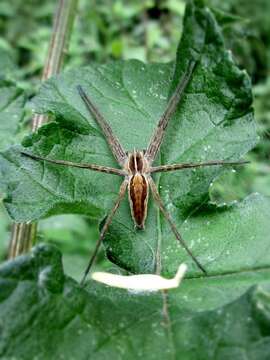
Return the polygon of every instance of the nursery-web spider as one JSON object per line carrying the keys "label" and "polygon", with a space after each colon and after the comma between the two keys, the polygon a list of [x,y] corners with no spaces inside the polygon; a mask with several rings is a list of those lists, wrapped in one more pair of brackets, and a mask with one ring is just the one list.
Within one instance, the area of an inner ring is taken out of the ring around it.
{"label": "nursery-web spider", "polygon": [[69,161],[50,159],[24,152],[22,154],[36,160],[40,160],[60,165],[83,168],[91,170],[120,176],[124,178],[120,188],[118,196],[113,207],[109,213],[101,230],[100,235],[83,277],[82,282],[83,284],[95,259],[102,241],[116,211],[124,197],[127,188],[132,217],[137,228],[143,229],[146,220],[149,191],[150,187],[154,200],[168,222],[176,238],[187,252],[202,272],[206,275],[206,271],[193,254],[181,236],[165,207],[158,192],[158,190],[151,176],[152,173],[180,170],[188,168],[194,168],[206,166],[221,165],[238,165],[248,163],[245,161],[227,161],[213,160],[205,162],[195,163],[185,163],[155,166],[151,166],[159,150],[169,121],[176,109],[188,84],[195,67],[196,61],[190,61],[187,69],[177,86],[175,91],[169,100],[165,110],[160,119],[146,150],[135,150],[130,152],[126,152],[113,132],[110,126],[94,104],[84,91],[81,86],[77,86],[78,91],[88,110],[102,130],[108,144],[113,154],[121,169],[113,168],[92,164],[80,163],[76,163]]}

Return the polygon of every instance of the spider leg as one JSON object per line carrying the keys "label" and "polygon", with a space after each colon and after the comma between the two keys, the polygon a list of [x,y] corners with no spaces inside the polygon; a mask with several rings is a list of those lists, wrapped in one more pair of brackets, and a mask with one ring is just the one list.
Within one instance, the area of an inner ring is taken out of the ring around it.
{"label": "spider leg", "polygon": [[159,194],[156,186],[152,178],[149,175],[148,179],[153,196],[154,199],[170,226],[172,231],[174,234],[176,238],[192,259],[196,264],[201,271],[206,275],[207,275],[207,273],[203,266],[200,263],[193,254],[183,239],[172,220],[171,216],[170,215],[166,210]]}
{"label": "spider leg", "polygon": [[177,86],[175,91],[169,100],[166,108],[159,121],[156,129],[153,134],[145,154],[145,156],[150,163],[151,164],[154,160],[161,145],[164,135],[167,126],[170,119],[174,113],[178,105],[182,98],[184,92],[188,84],[192,74],[195,68],[196,63],[197,62],[193,60],[188,63],[188,68],[181,79]]}
{"label": "spider leg", "polygon": [[84,102],[87,108],[90,113],[94,118],[102,130],[105,137],[109,145],[114,156],[120,165],[124,164],[127,158],[126,152],[125,152],[116,136],[113,133],[112,129],[98,109],[88,96],[86,94],[80,85],[78,85],[77,88],[78,91],[80,96]]}
{"label": "spider leg", "polygon": [[151,167],[149,171],[151,173],[161,172],[165,172],[179,170],[190,168],[195,168],[207,166],[228,165],[243,165],[249,163],[249,161],[226,161],[215,160],[211,161],[198,163],[184,163],[168,165],[160,165],[162,166]]}
{"label": "spider leg", "polygon": [[90,170],[112,174],[118,175],[121,176],[125,176],[126,174],[123,170],[109,167],[92,164],[81,163],[77,163],[69,161],[59,160],[50,159],[33,154],[28,153],[21,150],[21,154],[25,156],[29,157],[35,160],[40,160],[55,164],[73,167],[84,168]]}
{"label": "spider leg", "polygon": [[81,285],[84,285],[84,283],[89,272],[95,260],[102,242],[110,224],[112,221],[113,217],[119,206],[124,197],[128,183],[128,181],[124,180],[121,185],[118,196],[117,200],[116,200],[114,205],[106,219],[105,223],[102,228],[100,234],[99,238],[96,244],[93,254],[92,254],[87,267],[85,271],[84,275],[81,281]]}

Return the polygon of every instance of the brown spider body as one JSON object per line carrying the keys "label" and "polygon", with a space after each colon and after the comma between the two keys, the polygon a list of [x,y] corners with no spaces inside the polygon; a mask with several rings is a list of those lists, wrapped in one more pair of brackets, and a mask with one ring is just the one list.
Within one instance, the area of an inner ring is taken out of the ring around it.
{"label": "brown spider body", "polygon": [[132,217],[137,228],[144,229],[145,220],[147,215],[147,208],[149,192],[149,185],[146,174],[145,174],[149,167],[148,162],[145,158],[143,152],[134,150],[133,152],[128,154],[127,163],[125,167],[128,174],[128,190],[129,200]]}

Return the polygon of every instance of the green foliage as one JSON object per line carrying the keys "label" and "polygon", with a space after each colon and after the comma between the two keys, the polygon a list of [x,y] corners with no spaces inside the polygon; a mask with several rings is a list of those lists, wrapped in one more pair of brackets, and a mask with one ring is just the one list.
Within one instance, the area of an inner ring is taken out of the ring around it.
{"label": "green foliage", "polygon": [[[184,10],[184,0],[166,0],[159,4],[151,0],[128,2],[122,0],[110,1],[102,0],[97,2],[93,0],[80,0],[77,19],[71,40],[68,56],[66,62],[70,67],[88,64],[91,61],[103,62],[109,59],[134,58],[144,60],[156,61],[161,58],[165,61],[172,60],[176,49],[181,29],[181,21]],[[21,80],[24,87],[29,88],[29,82],[25,81],[31,76],[33,82],[42,70],[51,33],[52,21],[55,5],[55,1],[49,0],[41,3],[34,0],[17,1],[2,0],[0,6],[0,46],[8,50],[20,65]]]}
{"label": "green foliage", "polygon": [[270,62],[270,25],[268,15],[270,8],[270,4],[268,0],[260,0],[247,2],[243,0],[229,0],[225,1],[215,0],[208,0],[209,5],[216,7],[220,12],[220,8],[228,13],[236,15],[233,19],[230,15],[230,22],[227,17],[223,24],[224,26],[224,32],[227,44],[232,50],[237,59],[242,66],[247,69],[255,82],[263,81],[269,72]]}
{"label": "green foliage", "polygon": [[1,120],[0,125],[0,149],[2,150],[6,148],[11,144],[16,142],[16,140],[19,141],[17,136],[21,128],[22,120],[24,116],[24,106],[26,101],[26,97],[22,90],[12,81],[10,79],[15,66],[7,52],[6,53],[3,49],[0,53],[0,116]]}
{"label": "green foliage", "polygon": [[259,126],[258,130],[261,138],[260,144],[256,147],[255,152],[256,160],[262,159],[263,161],[267,163],[269,162],[270,144],[269,137],[270,139],[270,107],[269,103],[270,89],[270,76],[268,76],[265,82],[261,84],[254,87],[254,94],[255,98],[254,105],[256,117],[257,121],[258,119]]}
{"label": "green foliage", "polygon": [[[185,6],[185,2],[181,0],[165,0],[160,2],[146,1],[127,2],[122,0],[112,1],[105,1],[79,0],[79,13],[71,39],[71,43],[66,62],[67,67],[71,67],[88,64],[94,61],[103,62],[113,58],[136,58],[141,60],[160,61],[168,61],[174,58],[175,51],[182,28],[181,24]],[[20,67],[15,71],[20,80],[20,86],[33,90],[43,66],[52,26],[52,18],[55,5],[55,1],[47,0],[42,3],[33,0],[17,1],[2,0],[0,4],[0,47],[5,48]],[[208,5],[214,8],[218,19],[222,25],[227,48],[232,49],[233,55],[241,66],[247,70],[255,82],[263,86],[269,71],[270,37],[268,16],[269,0],[260,0],[253,2],[238,0],[221,1],[217,0],[207,0]],[[217,198],[222,201],[242,199],[252,191],[261,191],[268,195],[269,173],[267,163],[260,156],[251,157],[252,162],[256,162],[252,171],[238,173],[233,179],[227,178],[216,187]],[[269,139],[266,135],[270,130],[270,122],[265,123],[265,118],[257,115],[257,121],[260,128],[265,128],[265,142],[261,141],[255,150],[261,152],[264,148],[264,143],[269,144]],[[258,99],[262,109],[267,106],[268,98],[260,93]],[[239,186],[234,187],[234,183],[243,184],[239,192]],[[226,186],[231,183],[230,189]],[[240,198],[239,193],[243,194]]]}
{"label": "green foliage", "polygon": [[[185,98],[171,122],[161,152],[160,163],[171,163],[217,159],[237,159],[254,146],[256,139],[254,124],[252,119],[250,83],[246,73],[238,69],[225,49],[220,31],[211,13],[204,8],[188,6],[184,24],[185,32],[178,49],[176,65],[154,64],[146,65],[138,61],[117,62],[69,71],[46,82],[33,103],[36,111],[52,114],[55,120],[24,140],[23,144],[28,151],[52,158],[115,166],[115,162],[99,129],[88,113],[75,87],[80,84],[98,106],[109,121],[126,150],[145,148],[159,117],[165,108],[169,91],[173,90],[191,58],[200,58]],[[32,221],[46,216],[64,213],[82,213],[101,220],[110,209],[118,191],[120,180],[98,173],[90,173],[86,170],[63,167],[34,161],[21,155],[19,146],[2,153],[1,163],[3,191],[6,195],[4,201],[9,214],[17,221]],[[145,232],[135,230],[125,201],[110,228],[106,241],[108,257],[122,267],[133,272],[153,272],[161,250],[163,272],[173,273],[182,258],[189,261],[184,251],[177,244],[163,219],[150,202]],[[189,229],[193,228],[197,215],[191,216],[208,198],[208,187],[223,169],[219,167],[160,175],[157,179],[161,195],[179,228],[185,219]],[[194,242],[193,251],[201,256],[204,263],[208,264],[208,256],[218,257],[219,248],[211,244],[210,256],[207,242],[199,243],[200,225],[190,239],[191,229],[183,232],[189,243]],[[172,85],[168,80],[173,75]],[[174,259],[170,258],[169,253],[174,254]],[[14,181],[9,178],[15,173]],[[228,262],[227,270],[231,269]]]}
{"label": "green foliage", "polygon": [[138,1],[128,2],[123,0],[111,1],[103,1],[97,3],[94,1],[81,1],[79,11],[80,21],[75,24],[74,36],[71,42],[69,64],[70,66],[87,64],[89,58],[97,60],[99,62],[104,62],[110,58],[117,59],[126,59],[135,58],[144,61],[148,60],[153,61],[157,61],[161,56],[164,62],[172,59],[174,55],[181,29],[179,25],[184,9],[184,1],[164,1],[160,4],[152,0]]}
{"label": "green foliage", "polygon": [[0,261],[6,257],[6,250],[8,246],[8,242],[10,234],[9,233],[9,223],[10,221],[8,217],[2,204],[1,202],[0,209]]}
{"label": "green foliage", "polygon": [[[70,215],[61,215],[55,216],[39,221],[38,232],[38,242],[49,242],[59,247],[64,255],[63,257],[63,261],[65,273],[80,281],[86,265],[89,259],[89,255],[93,252],[98,234],[98,225],[96,221],[90,219],[85,216],[68,214]],[[100,268],[104,269],[111,268],[112,264],[107,260],[103,251],[101,251],[95,264],[96,269]]]}
{"label": "green foliage", "polygon": [[[19,78],[22,87],[30,87],[26,77],[38,75],[42,65],[50,31],[53,2],[35,5],[34,1],[10,3],[5,0],[0,3],[0,28],[5,34],[5,40],[0,39],[0,47],[7,49],[0,58],[1,131],[0,186],[7,210],[16,221],[36,220],[55,215],[39,222],[39,239],[55,243],[65,252],[63,268],[59,251],[47,245],[40,245],[30,254],[3,264],[0,269],[0,357],[4,359],[93,359],[163,359],[182,358],[186,360],[203,359],[269,359],[269,219],[270,199],[258,194],[246,195],[259,189],[269,194],[268,158],[269,150],[268,82],[256,86],[255,110],[260,123],[259,133],[263,139],[250,156],[254,164],[233,172],[219,167],[167,174],[155,177],[161,196],[184,238],[209,272],[209,277],[198,277],[199,273],[184,251],[176,242],[163,218],[150,200],[148,219],[144,233],[134,230],[126,198],[106,237],[105,246],[109,259],[119,266],[119,272],[153,272],[159,257],[163,274],[172,276],[181,261],[188,263],[189,271],[180,288],[167,293],[139,294],[109,288],[90,282],[84,290],[65,273],[78,280],[98,236],[97,222],[101,225],[116,196],[120,180],[110,175],[93,173],[86,170],[62,167],[31,160],[20,155],[23,146],[27,151],[53,158],[117,166],[98,127],[88,113],[75,88],[79,83],[93,99],[109,122],[127,150],[146,147],[153,130],[190,58],[200,59],[183,102],[171,122],[157,164],[213,159],[239,159],[257,143],[251,103],[251,85],[247,74],[236,66],[231,54],[225,50],[223,35],[211,12],[199,0],[187,7],[182,40],[178,48],[175,64],[145,64],[139,61],[116,61],[106,65],[97,65],[71,70],[45,83],[31,105],[36,111],[49,114],[53,121],[23,140],[23,145],[5,148],[20,138],[25,97],[13,80]],[[129,2],[119,0],[112,2],[81,1],[80,15],[67,62],[70,67],[88,63],[94,59],[103,62],[109,58],[172,59],[181,29],[180,20],[183,14],[183,2],[171,0],[158,5],[151,1]],[[248,68],[258,82],[263,76],[258,67],[265,54],[250,61],[248,55],[258,53],[250,39],[244,43],[231,34],[242,28],[243,19],[214,10],[226,36],[226,44],[233,49],[239,62]],[[223,9],[245,17],[240,0],[223,3]],[[0,230],[2,258],[7,237],[6,215],[1,213]],[[10,59],[14,41],[18,44],[15,56],[22,67],[18,72]],[[216,206],[209,199],[219,202],[245,199],[228,205]],[[267,34],[262,16],[257,37]],[[112,268],[112,262],[99,262],[97,267]],[[64,215],[71,212],[87,215]]]}
{"label": "green foliage", "polygon": [[[0,269],[1,294],[0,299],[0,315],[1,325],[0,354],[1,358],[35,359],[46,360],[54,358],[75,359],[137,359],[141,357],[148,359],[163,359],[182,358],[186,360],[201,359],[213,360],[226,358],[241,359],[244,355],[248,359],[269,359],[269,287],[261,286],[254,288],[233,302],[217,308],[213,308],[211,294],[205,296],[206,280],[185,280],[186,287],[192,288],[195,292],[190,297],[189,308],[186,308],[186,289],[181,287],[171,292],[165,297],[158,293],[138,295],[121,290],[108,288],[91,283],[86,291],[78,286],[74,281],[63,273],[60,254],[55,248],[41,245],[27,256],[21,256],[14,261],[4,264]],[[225,298],[230,291],[230,275],[222,277],[212,277],[207,280],[215,290],[214,296],[223,294]],[[263,276],[261,271],[254,273],[242,273],[240,283],[252,284],[254,275],[257,280]],[[269,277],[269,270],[265,270],[265,277]]]}

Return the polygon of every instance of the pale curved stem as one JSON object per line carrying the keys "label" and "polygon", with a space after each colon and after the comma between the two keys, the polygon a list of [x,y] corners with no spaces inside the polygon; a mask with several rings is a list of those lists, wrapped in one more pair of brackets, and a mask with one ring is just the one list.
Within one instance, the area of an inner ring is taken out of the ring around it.
{"label": "pale curved stem", "polygon": [[[50,43],[48,50],[48,53],[42,76],[42,80],[46,80],[53,75],[58,73],[62,64],[65,53],[66,54],[76,12],[78,0],[59,0],[54,17],[54,21]],[[8,258],[13,258],[25,252],[29,251],[34,244],[36,240],[37,223],[13,223],[9,248]],[[47,116],[43,114],[35,114],[32,119],[32,131],[35,131],[47,121]]]}

